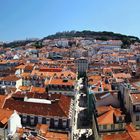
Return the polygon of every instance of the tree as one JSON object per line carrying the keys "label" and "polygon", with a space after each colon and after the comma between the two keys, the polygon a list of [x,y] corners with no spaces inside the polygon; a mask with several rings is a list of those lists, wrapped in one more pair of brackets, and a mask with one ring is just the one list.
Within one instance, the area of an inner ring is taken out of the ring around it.
{"label": "tree", "polygon": [[131,42],[132,41],[128,38],[123,38],[122,40],[122,44],[121,48],[126,49],[130,48]]}
{"label": "tree", "polygon": [[34,43],[34,45],[36,48],[37,49],[42,48],[43,47],[42,42],[38,41]]}

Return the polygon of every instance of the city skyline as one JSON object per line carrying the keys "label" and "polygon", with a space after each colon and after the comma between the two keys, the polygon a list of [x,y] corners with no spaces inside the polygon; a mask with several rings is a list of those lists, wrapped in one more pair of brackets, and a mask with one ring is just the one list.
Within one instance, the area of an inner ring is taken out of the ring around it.
{"label": "city skyline", "polygon": [[28,1],[29,0],[19,1],[20,0],[6,1],[2,0],[0,6],[1,10],[0,17],[1,21],[0,24],[0,41],[5,41],[22,40],[28,38],[41,38],[54,33],[58,32],[75,30],[78,31],[86,30],[99,31],[110,31],[118,33],[140,37],[139,24],[140,24],[139,15],[140,10],[139,7],[140,2],[138,0],[130,1],[132,0],[123,1],[119,0],[115,1],[107,0],[108,1],[100,0],[101,1],[95,0],[80,0],[76,1],[72,0],[71,1],[65,0],[61,0],[57,1],[53,0],[44,0],[36,1],[32,0]]}

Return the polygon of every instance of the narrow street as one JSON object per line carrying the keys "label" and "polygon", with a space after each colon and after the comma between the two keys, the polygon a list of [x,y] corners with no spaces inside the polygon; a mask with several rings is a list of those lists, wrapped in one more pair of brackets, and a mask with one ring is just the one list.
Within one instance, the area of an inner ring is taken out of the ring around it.
{"label": "narrow street", "polygon": [[89,128],[91,128],[91,124],[89,124],[89,120],[87,118],[88,113],[87,112],[87,100],[86,93],[84,93],[83,88],[81,90],[80,87],[76,95],[75,96],[75,104],[74,117],[73,132],[73,140],[77,140],[88,139],[90,138],[88,137],[92,135],[92,130]]}

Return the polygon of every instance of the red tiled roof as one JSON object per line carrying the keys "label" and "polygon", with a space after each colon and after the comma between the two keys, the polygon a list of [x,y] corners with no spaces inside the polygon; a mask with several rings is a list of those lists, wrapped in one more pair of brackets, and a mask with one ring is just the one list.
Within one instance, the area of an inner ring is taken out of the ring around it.
{"label": "red tiled roof", "polygon": [[45,136],[46,139],[47,137],[47,140],[68,140],[68,135],[66,134],[55,132],[47,132]]}
{"label": "red tiled roof", "polygon": [[46,92],[45,88],[40,87],[36,87],[32,86],[31,88],[31,92],[41,93],[45,93]]}
{"label": "red tiled roof", "polygon": [[129,135],[128,133],[124,133],[120,134],[116,134],[106,135],[103,136],[103,140],[132,140]]}
{"label": "red tiled roof", "polygon": [[27,70],[32,71],[34,66],[35,65],[30,65],[32,64],[25,66],[24,70]]}
{"label": "red tiled roof", "polygon": [[31,73],[30,73],[25,72],[21,74],[21,77],[26,78],[24,77],[28,77],[28,79],[31,75]]}
{"label": "red tiled roof", "polygon": [[[7,99],[5,103],[3,108],[7,108],[18,111],[18,112],[22,114],[22,113],[29,114],[46,116],[53,116],[64,117],[68,117],[69,113],[70,101],[71,101],[70,97],[60,97],[60,100],[58,101],[51,102],[53,103],[51,104],[35,103],[20,101],[15,100],[11,99]],[[62,100],[65,99],[65,102],[63,101]],[[65,95],[60,95],[63,96]]]}
{"label": "red tiled roof", "polygon": [[68,96],[60,96],[60,100],[59,103],[58,103],[61,108],[65,114],[65,115],[69,115],[67,114],[69,111],[69,107],[71,99],[69,98],[66,97]]}
{"label": "red tiled roof", "polygon": [[6,109],[0,109],[0,121],[2,124],[6,124],[13,113],[15,111]]}
{"label": "red tiled roof", "polygon": [[132,140],[140,140],[140,131],[136,131],[134,132],[128,132]]}
{"label": "red tiled roof", "polygon": [[45,124],[37,124],[36,129],[40,131],[41,134],[44,134],[48,131],[49,125]]}
{"label": "red tiled roof", "polygon": [[123,78],[121,79],[126,78],[131,78],[131,77],[130,73],[125,74],[127,73],[116,73],[118,74],[113,74],[113,77],[116,78]]}
{"label": "red tiled roof", "polygon": [[6,96],[4,95],[0,95],[0,108],[2,108],[6,99]]}
{"label": "red tiled roof", "polygon": [[108,107],[110,108],[107,112],[97,118],[97,119],[99,125],[108,124],[114,124],[114,115],[117,116],[121,116],[122,114],[121,115],[122,111],[121,113],[120,109],[114,108],[112,106]]}
{"label": "red tiled roof", "polygon": [[110,110],[110,107],[108,106],[101,106],[97,107],[97,109],[98,115],[102,114]]}
{"label": "red tiled roof", "polygon": [[20,65],[15,68],[17,69],[24,69],[25,67],[25,65]]}
{"label": "red tiled roof", "polygon": [[14,75],[11,75],[9,76],[4,77],[0,80],[3,81],[16,81],[20,79],[21,78],[19,78]]}
{"label": "red tiled roof", "polygon": [[62,70],[62,68],[53,68],[41,67],[40,70],[40,72],[61,72]]}
{"label": "red tiled roof", "polygon": [[38,131],[39,129],[40,134],[45,138],[47,138],[47,140],[68,140],[68,134],[67,133],[59,132],[53,132],[55,131],[51,132],[50,132],[48,128],[50,127],[46,124],[38,124],[36,128]]}
{"label": "red tiled roof", "polygon": [[22,91],[30,91],[30,88],[32,87],[28,86],[21,86],[18,88]]}
{"label": "red tiled roof", "polygon": [[30,92],[21,92],[19,91],[13,94],[12,95],[13,98],[24,98],[26,95],[28,98],[32,98],[45,99],[52,100],[56,99],[60,99],[61,95],[62,94],[50,94],[50,95],[47,93],[43,94]]}
{"label": "red tiled roof", "polygon": [[128,132],[132,132],[136,131],[136,129],[132,123],[128,124],[127,123],[126,127],[125,127]]}
{"label": "red tiled roof", "polygon": [[75,80],[70,80],[69,78],[67,82],[62,81],[64,80],[62,79],[50,79],[50,80],[45,82],[45,85],[64,85],[73,86],[75,84]]}

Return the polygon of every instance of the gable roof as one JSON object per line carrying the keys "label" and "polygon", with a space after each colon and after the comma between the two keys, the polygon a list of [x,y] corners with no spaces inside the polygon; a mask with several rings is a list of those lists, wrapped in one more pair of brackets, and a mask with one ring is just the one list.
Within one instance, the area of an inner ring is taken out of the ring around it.
{"label": "gable roof", "polygon": [[0,123],[4,124],[3,125],[7,123],[9,119],[14,112],[13,110],[5,109],[0,109]]}
{"label": "gable roof", "polygon": [[14,82],[20,79],[21,78],[19,78],[14,75],[11,75],[4,77],[0,80],[3,81],[7,81],[12,82],[10,81]]}
{"label": "gable roof", "polygon": [[[66,96],[64,98],[62,94],[59,100],[55,100],[50,104],[37,103],[29,102],[20,101],[12,99],[7,99],[5,103],[3,108],[7,108],[10,109],[15,110],[22,114],[24,113],[25,114],[30,114],[38,116],[38,115],[45,116],[54,116],[63,117],[67,117],[69,116],[69,112],[70,106],[71,98]],[[63,101],[64,100],[66,101]]]}
{"label": "gable roof", "polygon": [[116,108],[114,108],[111,106],[110,105],[109,110],[106,111],[108,112],[106,112],[102,115],[97,118],[98,123],[99,125],[110,124],[114,124],[114,116],[121,116],[122,114],[121,115],[122,111],[121,113],[120,109]]}
{"label": "gable roof", "polygon": [[6,99],[6,96],[4,95],[0,95],[0,108],[2,108]]}

